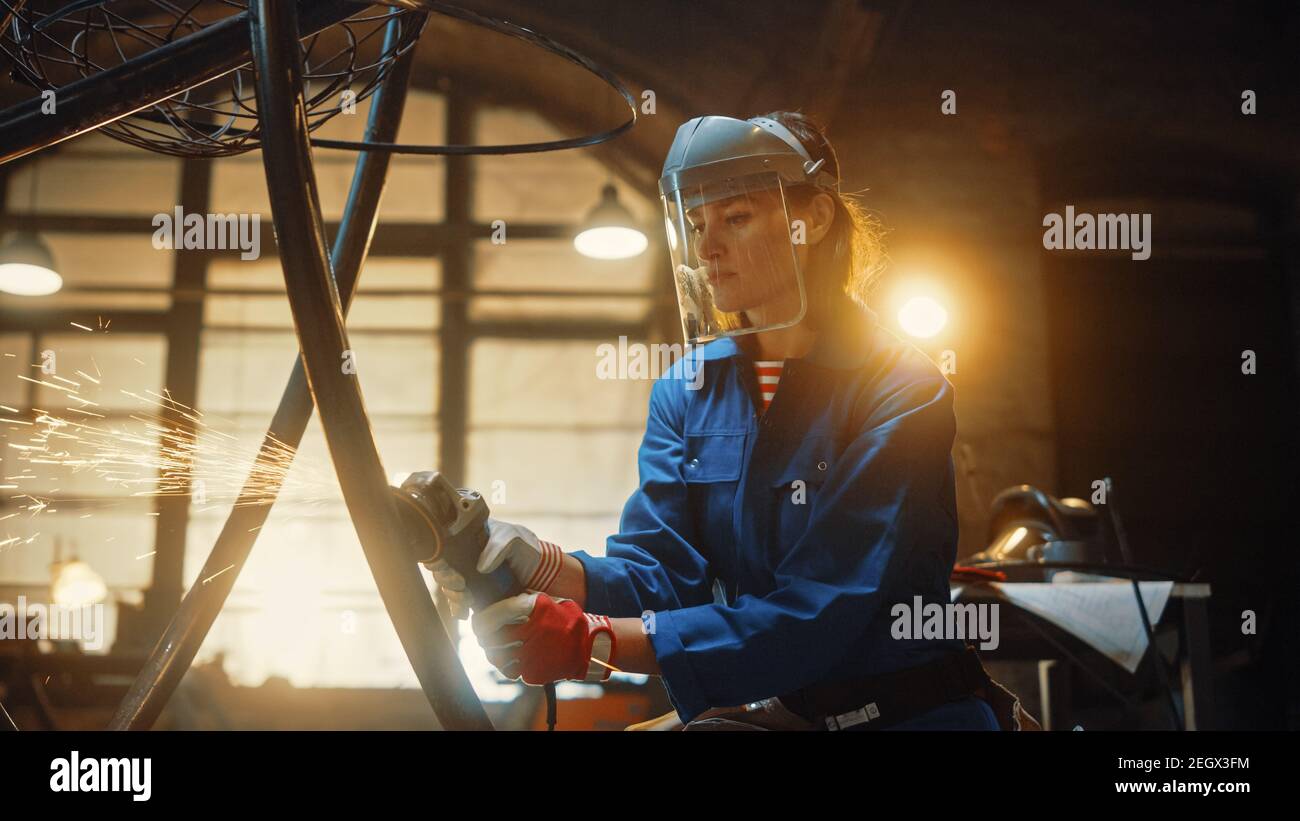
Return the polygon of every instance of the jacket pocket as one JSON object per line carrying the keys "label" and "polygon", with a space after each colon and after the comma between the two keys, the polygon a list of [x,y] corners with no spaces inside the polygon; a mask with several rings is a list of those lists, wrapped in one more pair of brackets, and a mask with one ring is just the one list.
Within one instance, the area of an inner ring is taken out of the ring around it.
{"label": "jacket pocket", "polygon": [[817,436],[804,439],[784,468],[776,472],[771,484],[772,504],[770,527],[773,539],[769,547],[769,560],[774,568],[807,531],[810,521],[811,511],[837,457],[835,442],[831,437]]}
{"label": "jacket pocket", "polygon": [[692,543],[703,554],[708,556],[711,573],[725,580],[735,580],[736,558],[733,518],[738,502],[738,488],[745,456],[746,433],[709,433],[705,434],[686,434],[681,472],[686,485],[693,534]]}
{"label": "jacket pocket", "polygon": [[745,436],[744,432],[736,433],[686,434],[685,457],[682,468],[683,478],[688,483],[726,482],[739,480],[744,456]]}

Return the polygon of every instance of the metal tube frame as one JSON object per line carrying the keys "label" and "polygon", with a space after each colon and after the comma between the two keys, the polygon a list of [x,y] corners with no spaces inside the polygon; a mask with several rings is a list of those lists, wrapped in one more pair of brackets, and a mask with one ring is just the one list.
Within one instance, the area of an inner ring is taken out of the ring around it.
{"label": "metal tube frame", "polygon": [[256,0],[248,7],[258,107],[261,114],[263,158],[287,291],[309,386],[317,404],[340,485],[369,566],[399,638],[426,695],[444,729],[492,729],[485,712],[473,690],[419,572],[418,564],[409,557],[387,479],[374,442],[355,369],[341,367],[351,352],[338,291],[332,277],[312,159],[306,107],[303,97],[297,5],[279,0]]}
{"label": "metal tube frame", "polygon": [[[261,481],[256,489],[247,484],[236,502],[198,577],[210,582],[192,586],[136,678],[109,725],[109,730],[146,730],[153,725],[186,672],[234,586],[268,515],[279,487],[267,487]],[[377,213],[392,155],[385,152],[367,152],[359,154],[348,199],[335,239],[331,257],[344,312],[349,308],[377,221]],[[283,445],[298,448],[315,406],[309,389],[301,356],[296,361],[253,468],[254,473]],[[401,56],[373,96],[366,131],[367,139],[388,140],[398,133],[414,61],[413,50]],[[400,33],[399,23],[393,20],[386,31],[387,48]]]}

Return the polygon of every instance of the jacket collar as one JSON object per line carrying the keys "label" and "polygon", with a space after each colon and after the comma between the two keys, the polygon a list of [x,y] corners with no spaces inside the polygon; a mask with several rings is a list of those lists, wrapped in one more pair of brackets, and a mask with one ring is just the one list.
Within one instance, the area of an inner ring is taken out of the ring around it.
{"label": "jacket collar", "polygon": [[[878,315],[870,309],[854,303],[842,321],[817,334],[811,352],[800,359],[819,366],[835,369],[851,370],[862,367],[867,361],[874,347],[873,341],[878,322]],[[704,361],[716,361],[735,357],[750,358],[743,346],[738,343],[738,337],[722,337],[695,348],[693,355]]]}

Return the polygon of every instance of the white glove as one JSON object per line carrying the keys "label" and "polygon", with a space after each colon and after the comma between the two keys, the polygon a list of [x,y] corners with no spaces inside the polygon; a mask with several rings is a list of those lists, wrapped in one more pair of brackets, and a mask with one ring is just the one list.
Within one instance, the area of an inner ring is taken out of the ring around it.
{"label": "white glove", "polygon": [[[475,566],[480,574],[492,573],[504,564],[525,589],[546,592],[554,582],[562,564],[563,552],[557,545],[541,540],[528,528],[504,521],[488,518],[488,541]],[[469,618],[470,608],[464,577],[442,559],[426,564],[451,606],[453,616],[458,619]]]}

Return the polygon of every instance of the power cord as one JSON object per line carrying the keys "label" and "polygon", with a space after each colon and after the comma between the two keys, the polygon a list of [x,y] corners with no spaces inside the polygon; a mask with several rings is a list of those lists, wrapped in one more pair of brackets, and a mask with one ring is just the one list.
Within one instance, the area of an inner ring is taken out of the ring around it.
{"label": "power cord", "polygon": [[557,707],[556,682],[548,682],[544,687],[547,709],[546,719],[547,723],[547,731],[551,732],[555,730],[557,719]]}

